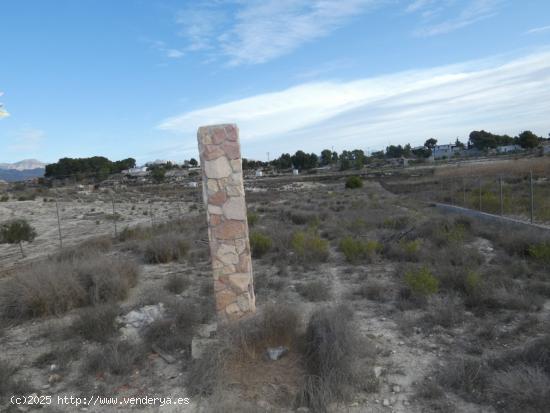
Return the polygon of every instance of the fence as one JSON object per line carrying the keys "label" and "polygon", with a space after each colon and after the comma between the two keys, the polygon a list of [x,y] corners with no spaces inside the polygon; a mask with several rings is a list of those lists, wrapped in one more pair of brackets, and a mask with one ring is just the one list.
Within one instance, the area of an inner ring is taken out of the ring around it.
{"label": "fence", "polygon": [[500,215],[539,224],[550,224],[550,177],[530,173],[524,174],[506,174],[477,176],[445,177],[430,176],[406,181],[385,182],[384,186],[392,192],[407,194],[427,202],[439,202],[493,214]]}
{"label": "fence", "polygon": [[21,255],[18,246],[4,244],[0,244],[0,270],[6,270],[18,263],[32,261],[40,256],[54,253],[60,249],[74,246],[90,237],[99,236],[112,236],[117,237],[124,228],[139,225],[156,225],[183,217],[191,211],[197,210],[202,203],[201,188],[188,188],[172,185],[164,189],[156,185],[149,188],[134,188],[118,191],[79,191],[72,189],[53,189],[37,192],[33,200],[19,201],[13,195],[9,201],[0,203],[0,221],[16,218],[26,219],[36,229],[37,237],[32,243],[24,245],[25,259]]}

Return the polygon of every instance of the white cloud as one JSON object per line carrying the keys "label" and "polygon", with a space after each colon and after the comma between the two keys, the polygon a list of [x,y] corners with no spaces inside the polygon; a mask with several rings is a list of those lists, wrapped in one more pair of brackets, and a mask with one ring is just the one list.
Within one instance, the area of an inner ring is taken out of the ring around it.
{"label": "white cloud", "polygon": [[154,42],[150,42],[151,46],[155,49],[157,50],[163,55],[168,58],[173,59],[177,59],[181,58],[186,54],[181,50],[177,49],[168,47],[165,42],[161,41],[152,41]]}
{"label": "white cloud", "polygon": [[177,17],[177,22],[182,27],[179,33],[189,41],[188,50],[207,50],[212,49],[215,54],[227,57],[230,65],[251,64],[264,63],[293,51],[304,44],[326,36],[346,23],[350,18],[366,11],[368,7],[380,3],[385,0],[265,0],[247,1],[234,0],[226,2],[233,6],[224,11],[211,5],[204,5],[181,11]]}
{"label": "white cloud", "polygon": [[[419,36],[433,36],[448,33],[468,26],[496,15],[500,6],[504,0],[466,0],[462,1],[450,0],[414,0],[407,8],[407,12],[416,12],[420,14],[423,19],[421,26],[415,33]],[[457,15],[448,19],[447,15]]]}
{"label": "white cloud", "polygon": [[[9,112],[4,108],[2,103],[0,103],[0,119],[5,118],[9,116],[10,116]],[[0,98],[4,93],[0,91]]]}
{"label": "white cloud", "polygon": [[12,152],[16,152],[35,153],[41,146],[45,137],[44,131],[36,129],[26,128],[28,129],[23,129],[16,134],[14,143],[8,147],[8,150]]}
{"label": "white cloud", "polygon": [[240,127],[242,139],[248,148],[261,148],[262,153],[272,142],[274,151],[298,149],[318,150],[327,145],[335,145],[341,148],[358,147],[382,147],[390,143],[421,143],[429,136],[440,136],[443,140],[467,134],[473,129],[482,128],[514,134],[523,128],[537,130],[546,136],[550,127],[547,104],[550,99],[550,51],[546,50],[507,61],[502,57],[430,69],[416,70],[346,82],[326,82],[306,83],[282,91],[258,95],[188,112],[166,119],[159,124],[158,128],[193,136],[200,125],[234,122]]}
{"label": "white cloud", "polygon": [[550,25],[547,26],[539,27],[528,30],[525,34],[536,34],[550,31]]}

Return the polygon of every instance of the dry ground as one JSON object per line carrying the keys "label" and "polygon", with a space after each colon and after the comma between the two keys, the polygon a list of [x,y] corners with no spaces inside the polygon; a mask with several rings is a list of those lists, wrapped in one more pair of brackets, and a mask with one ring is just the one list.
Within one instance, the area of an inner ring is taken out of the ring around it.
{"label": "dry ground", "polygon": [[[262,412],[295,411],[308,405],[310,411],[355,412],[542,412],[549,405],[550,361],[549,345],[550,285],[550,242],[542,235],[507,231],[456,216],[446,216],[407,197],[386,192],[377,182],[365,182],[363,189],[345,189],[343,179],[305,185],[260,181],[261,191],[247,191],[254,258],[253,266],[259,316],[234,331],[218,331],[217,339],[198,362],[189,356],[192,338],[205,337],[204,329],[213,322],[212,288],[203,211],[186,208],[182,218],[163,226],[128,231],[109,243],[102,239],[49,259],[38,267],[17,271],[1,281],[0,290],[29,294],[33,286],[23,281],[38,276],[57,283],[46,268],[57,265],[79,280],[74,291],[84,290],[83,297],[67,306],[48,301],[46,288],[34,293],[40,300],[16,300],[0,292],[0,305],[18,310],[1,312],[4,325],[0,338],[4,385],[0,385],[0,411],[18,411],[5,399],[9,394],[138,396],[149,395],[191,397],[191,405],[185,408],[147,408],[143,411]],[[113,266],[113,261],[135,269],[137,280],[129,273],[113,287],[96,275]],[[157,312],[157,318],[133,329],[125,321],[131,310]],[[139,212],[149,204],[129,201],[122,207],[129,222],[148,221]],[[278,361],[266,361],[263,356],[266,346],[286,345],[290,352]],[[93,204],[65,200],[74,216],[86,214]],[[53,224],[36,218],[27,210],[39,233]],[[38,240],[43,248],[26,246],[29,255],[47,251],[48,240]],[[74,221],[75,242],[92,236],[79,227]],[[75,411],[74,406],[54,406],[42,411]],[[102,283],[121,291],[117,296],[106,295]],[[108,266],[92,268],[90,262],[113,260]],[[87,412],[114,411],[112,407],[90,407]],[[166,200],[164,204],[166,217],[173,206]]]}

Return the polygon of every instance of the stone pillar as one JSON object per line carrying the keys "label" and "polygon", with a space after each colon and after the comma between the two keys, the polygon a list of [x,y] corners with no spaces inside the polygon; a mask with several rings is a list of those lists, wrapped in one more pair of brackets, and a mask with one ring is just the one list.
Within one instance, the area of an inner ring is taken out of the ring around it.
{"label": "stone pillar", "polygon": [[203,196],[207,212],[208,230],[213,271],[217,313],[220,321],[235,320],[255,311],[255,300],[247,219],[238,129],[235,124],[201,126],[198,131],[198,142],[203,181]]}

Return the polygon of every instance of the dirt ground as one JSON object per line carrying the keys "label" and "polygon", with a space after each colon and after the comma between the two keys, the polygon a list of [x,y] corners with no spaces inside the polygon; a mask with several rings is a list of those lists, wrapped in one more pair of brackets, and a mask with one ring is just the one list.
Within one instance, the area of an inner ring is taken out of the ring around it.
{"label": "dirt ground", "polygon": [[[409,413],[434,412],[497,412],[495,405],[447,388],[436,396],[421,396],[425,383],[440,386],[438,372],[446,370],[450,360],[475,345],[487,347],[479,351],[493,353],[512,348],[541,335],[540,328],[522,330],[515,335],[505,334],[517,327],[520,317],[535,317],[537,327],[549,319],[550,301],[546,297],[538,310],[505,310],[479,315],[472,309],[461,310],[461,320],[448,326],[420,322],[435,312],[429,304],[417,305],[402,296],[404,274],[410,266],[416,267],[434,253],[431,241],[422,241],[423,249],[412,259],[397,259],[381,251],[368,259],[351,263],[344,258],[337,241],[348,233],[362,240],[366,235],[384,245],[401,245],[396,237],[408,237],[413,232],[423,231],[414,223],[435,218],[435,211],[404,196],[391,194],[374,181],[366,181],[363,189],[345,190],[343,180],[318,183],[260,185],[267,190],[247,192],[248,210],[259,217],[250,230],[266,234],[274,240],[271,250],[253,261],[258,311],[270,303],[279,301],[298,308],[304,320],[317,309],[336,303],[346,303],[354,310],[353,323],[355,329],[375,356],[368,367],[376,379],[376,386],[358,386],[352,399],[328,406],[328,411],[361,413],[390,412]],[[28,384],[29,392],[38,395],[77,395],[190,397],[190,404],[185,406],[141,407],[143,411],[174,412],[245,411],[239,409],[221,408],[210,397],[190,396],[186,388],[186,378],[191,361],[185,347],[173,352],[167,361],[162,352],[148,350],[144,359],[121,378],[106,374],[87,375],[83,371],[84,356],[100,345],[95,342],[64,333],[82,310],[74,309],[62,314],[29,319],[7,325],[0,334],[1,358],[12,362],[17,368],[16,376]],[[171,276],[183,276],[190,286],[174,296],[177,301],[191,301],[210,293],[211,274],[204,229],[194,233],[190,257],[162,264],[140,262],[138,283],[118,305],[119,318],[148,306],[158,306],[166,293],[164,286]],[[58,250],[57,220],[55,202],[33,201],[12,201],[0,204],[1,218],[24,217],[36,228],[38,236],[32,244],[23,246],[28,257],[22,260],[17,246],[0,246],[0,269],[13,269],[10,278],[22,263],[38,260]],[[60,201],[64,245],[76,245],[98,235],[113,235],[112,205],[107,197],[103,199],[88,194]],[[147,195],[130,194],[116,202],[116,212],[122,216],[117,222],[119,232],[124,226],[151,225],[151,209],[158,221],[181,216],[201,223],[205,212],[196,209],[196,195],[157,197],[152,201]],[[287,232],[308,228],[311,223],[330,241],[327,260],[312,264],[294,261]],[[496,246],[491,240],[476,235],[461,242],[460,251],[475,251],[478,262],[474,268],[481,273],[498,271]],[[253,411],[302,411],[288,401],[275,402],[257,390],[252,393]],[[130,409],[125,406],[65,406],[54,403],[40,411],[63,412],[79,411],[102,412]],[[502,339],[480,344],[473,331],[483,322],[496,323]],[[319,281],[328,287],[328,298],[310,299],[302,291],[303,286]],[[132,256],[131,250],[124,245],[115,243],[108,255],[118,257]],[[13,407],[2,396],[0,411],[33,411],[37,406]],[[359,294],[363,285],[380,286],[380,296]],[[45,357],[52,351],[67,353],[67,363]],[[392,226],[405,214],[409,219],[402,229]],[[125,334],[121,328],[116,340]]]}

